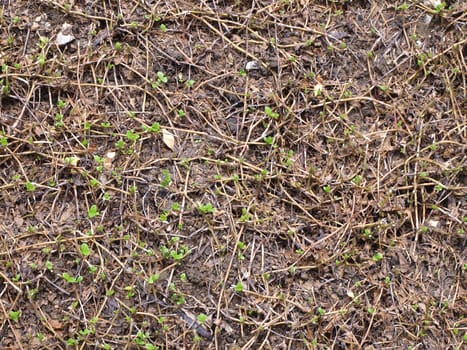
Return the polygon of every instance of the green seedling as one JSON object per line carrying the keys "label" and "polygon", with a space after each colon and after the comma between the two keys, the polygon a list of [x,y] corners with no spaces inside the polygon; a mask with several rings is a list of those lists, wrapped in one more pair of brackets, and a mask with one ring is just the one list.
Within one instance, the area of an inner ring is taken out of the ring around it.
{"label": "green seedling", "polygon": [[364,230],[363,235],[367,238],[371,238],[372,236],[371,229],[367,228],[365,229]]}
{"label": "green seedling", "polygon": [[175,293],[171,295],[171,301],[177,305],[184,305],[186,302],[186,298],[182,295]]}
{"label": "green seedling", "polygon": [[80,283],[83,279],[83,277],[81,276],[74,277],[70,275],[66,272],[65,271],[62,275],[63,278],[69,283],[75,284]]}
{"label": "green seedling", "polygon": [[88,218],[92,219],[92,218],[96,217],[99,213],[97,207],[97,205],[93,204],[88,210]]}
{"label": "green seedling", "polygon": [[240,293],[244,291],[244,285],[239,281],[234,287],[235,292],[239,292]]}
{"label": "green seedling", "polygon": [[242,208],[242,214],[239,220],[241,222],[245,222],[251,220],[252,215],[250,214],[246,208]]}
{"label": "green seedling", "polygon": [[36,185],[35,185],[32,183],[28,181],[25,185],[27,193],[28,192],[34,192],[36,189]]}
{"label": "green seedling", "polygon": [[274,138],[271,136],[267,136],[263,138],[264,142],[269,145],[273,145],[274,141]]}
{"label": "green seedling", "polygon": [[65,101],[64,101],[60,99],[59,99],[57,103],[57,107],[60,109],[64,109],[66,105]]}
{"label": "green seedling", "polygon": [[161,187],[165,189],[166,188],[171,184],[172,180],[170,176],[170,174],[168,170],[166,169],[162,169],[162,174]]}
{"label": "green seedling", "polygon": [[207,321],[208,317],[208,316],[203,313],[202,313],[197,316],[197,319],[200,325],[202,325]]}
{"label": "green seedling", "polygon": [[215,209],[210,202],[206,204],[201,204],[198,206],[198,210],[201,214],[205,215],[206,214],[213,214],[215,210]]}
{"label": "green seedling", "polygon": [[156,273],[146,279],[146,281],[147,283],[152,285],[153,284],[158,280],[159,280],[160,276],[160,274]]}
{"label": "green seedling", "polygon": [[90,249],[88,244],[86,243],[82,243],[80,246],[80,251],[83,256],[89,256],[90,254]]}
{"label": "green seedling", "polygon": [[49,41],[49,38],[41,36],[39,38],[39,43],[38,45],[41,49],[45,48]]}
{"label": "green seedling", "polygon": [[363,176],[357,175],[351,180],[355,185],[359,185],[362,181],[362,177]]}
{"label": "green seedling", "polygon": [[186,273],[181,273],[179,277],[181,282],[186,282],[187,280],[187,278]]}
{"label": "green seedling", "polygon": [[163,72],[159,71],[158,70],[157,75],[158,82],[164,83],[164,84],[168,82],[168,79]]}
{"label": "green seedling", "polygon": [[135,141],[139,139],[139,137],[140,137],[138,133],[134,132],[134,130],[128,130],[126,133],[126,135],[127,139],[131,141]]}
{"label": "green seedling", "polygon": [[21,311],[15,311],[11,310],[9,313],[9,315],[10,319],[14,321],[14,322],[18,322],[19,320],[20,315],[21,317]]}
{"label": "green seedling", "polygon": [[383,254],[380,252],[379,252],[375,254],[372,258],[373,261],[378,262],[382,260],[383,258]]}
{"label": "green seedling", "polygon": [[134,286],[131,285],[129,286],[124,287],[124,289],[127,293],[126,296],[127,299],[130,299],[135,296]]}
{"label": "green seedling", "polygon": [[405,1],[398,9],[402,11],[406,11],[408,8],[409,6]]}
{"label": "green seedling", "polygon": [[273,111],[270,106],[265,106],[264,111],[267,116],[275,120],[279,119],[279,115],[278,113]]}
{"label": "green seedling", "polygon": [[125,148],[126,144],[123,140],[120,139],[120,140],[115,143],[115,145],[118,149],[122,149]]}
{"label": "green seedling", "polygon": [[73,338],[68,338],[66,342],[67,346],[73,347],[71,346],[77,346],[78,344],[78,340],[77,340]]}
{"label": "green seedling", "polygon": [[438,14],[446,7],[446,3],[444,2],[442,2],[436,6],[434,10],[436,14]]}

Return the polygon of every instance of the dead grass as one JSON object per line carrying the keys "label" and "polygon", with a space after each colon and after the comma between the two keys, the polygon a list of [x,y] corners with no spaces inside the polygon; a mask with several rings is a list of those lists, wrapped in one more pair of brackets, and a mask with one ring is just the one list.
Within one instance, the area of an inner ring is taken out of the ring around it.
{"label": "dead grass", "polygon": [[[455,0],[437,12],[428,3],[373,1],[334,2],[318,1],[77,1],[45,1],[1,3],[0,190],[0,344],[3,349],[394,349],[461,349],[466,341],[466,140],[466,6]],[[54,42],[64,22],[71,24],[75,41],[60,47]]]}

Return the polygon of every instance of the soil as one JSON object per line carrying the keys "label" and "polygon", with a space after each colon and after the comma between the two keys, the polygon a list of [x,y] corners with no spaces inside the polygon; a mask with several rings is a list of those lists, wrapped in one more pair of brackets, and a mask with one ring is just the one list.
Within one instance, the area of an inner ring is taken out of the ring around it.
{"label": "soil", "polygon": [[20,1],[0,1],[0,267],[0,348],[10,349],[462,349],[467,341],[466,254],[467,205],[466,4],[462,1],[308,1],[304,0],[196,1]]}

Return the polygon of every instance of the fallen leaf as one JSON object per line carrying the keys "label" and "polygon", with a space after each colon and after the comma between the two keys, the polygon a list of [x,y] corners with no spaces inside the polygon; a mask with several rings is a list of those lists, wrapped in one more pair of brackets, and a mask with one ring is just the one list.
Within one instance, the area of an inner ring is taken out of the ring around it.
{"label": "fallen leaf", "polygon": [[174,151],[175,143],[175,136],[164,128],[161,129],[162,133],[162,139],[166,146],[172,150],[173,151]]}
{"label": "fallen leaf", "polygon": [[56,330],[62,329],[63,327],[63,323],[59,321],[52,319],[51,318],[48,322],[51,327]]}

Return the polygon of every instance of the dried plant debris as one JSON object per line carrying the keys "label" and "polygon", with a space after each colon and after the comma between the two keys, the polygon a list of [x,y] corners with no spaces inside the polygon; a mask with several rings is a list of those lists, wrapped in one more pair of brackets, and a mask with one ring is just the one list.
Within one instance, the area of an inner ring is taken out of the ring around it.
{"label": "dried plant debris", "polygon": [[18,1],[4,1],[0,7],[0,266],[0,349],[459,349],[466,343],[466,232],[467,228],[466,1],[190,1]]}

